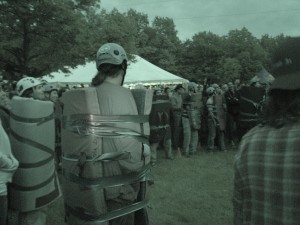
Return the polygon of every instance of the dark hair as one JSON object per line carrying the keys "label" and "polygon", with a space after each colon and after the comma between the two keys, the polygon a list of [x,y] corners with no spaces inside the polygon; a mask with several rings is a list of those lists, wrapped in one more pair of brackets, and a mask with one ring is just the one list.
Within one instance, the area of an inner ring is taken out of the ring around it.
{"label": "dark hair", "polygon": [[300,89],[296,90],[273,90],[269,92],[265,107],[263,112],[262,125],[268,125],[277,128],[283,127],[286,123],[293,123],[299,120],[300,116]]}
{"label": "dark hair", "polygon": [[168,89],[169,90],[171,89],[169,87],[165,87],[164,89],[164,93],[167,93]]}
{"label": "dark hair", "polygon": [[107,76],[108,77],[112,77],[117,76],[117,74],[122,68],[122,64],[120,65],[115,65],[106,63],[99,66],[98,71],[98,72],[92,80],[92,86],[98,86],[103,83]]}
{"label": "dark hair", "polygon": [[178,84],[175,88],[174,90],[177,91],[180,89],[184,89],[183,85],[182,84]]}
{"label": "dark hair", "polygon": [[33,88],[30,88],[26,90],[22,93],[21,97],[29,98],[33,96]]}
{"label": "dark hair", "polygon": [[101,64],[103,65],[99,66],[98,71],[94,78],[92,79],[91,86],[98,86],[102,84],[106,78],[107,77],[111,76],[112,77],[117,76],[119,71],[122,70],[126,71],[126,67],[124,67],[124,64],[117,65],[111,64]]}

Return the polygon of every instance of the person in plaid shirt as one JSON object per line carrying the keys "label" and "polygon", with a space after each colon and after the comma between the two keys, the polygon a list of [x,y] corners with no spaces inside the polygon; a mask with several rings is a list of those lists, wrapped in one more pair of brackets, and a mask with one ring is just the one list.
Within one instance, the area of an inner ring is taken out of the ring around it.
{"label": "person in plaid shirt", "polygon": [[[293,225],[300,224],[300,79],[299,58],[293,62],[295,70],[291,71],[283,70],[286,76],[278,76],[270,88],[266,105],[263,119],[261,124],[255,127],[243,136],[235,159],[234,168],[234,186],[233,199],[234,225]],[[298,42],[300,45],[300,38]]]}

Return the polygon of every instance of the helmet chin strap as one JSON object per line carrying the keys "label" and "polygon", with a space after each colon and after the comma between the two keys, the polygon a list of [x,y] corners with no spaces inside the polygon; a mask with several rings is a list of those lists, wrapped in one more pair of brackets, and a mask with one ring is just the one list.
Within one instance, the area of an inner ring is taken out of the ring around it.
{"label": "helmet chin strap", "polygon": [[124,73],[122,79],[121,86],[123,86],[124,81],[127,69],[127,62],[125,61],[124,60],[121,67]]}
{"label": "helmet chin strap", "polygon": [[124,73],[122,79],[121,85],[122,87],[125,79],[126,72],[126,69],[122,68],[122,69]]}

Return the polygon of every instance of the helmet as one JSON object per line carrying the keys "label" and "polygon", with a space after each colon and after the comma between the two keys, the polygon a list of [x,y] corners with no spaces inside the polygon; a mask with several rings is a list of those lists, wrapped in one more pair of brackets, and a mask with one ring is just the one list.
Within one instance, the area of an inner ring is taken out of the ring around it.
{"label": "helmet", "polygon": [[209,87],[206,89],[206,93],[209,95],[213,94],[215,90],[213,87]]}
{"label": "helmet", "polygon": [[110,64],[119,65],[123,63],[125,60],[126,64],[128,60],[125,50],[120,45],[113,43],[108,43],[103,45],[102,45],[97,52],[96,59],[96,63],[97,69],[103,64],[107,63]]}
{"label": "helmet", "polygon": [[222,87],[222,89],[227,90],[228,89],[228,85],[227,84],[223,84]]}
{"label": "helmet", "polygon": [[188,89],[189,91],[193,91],[197,89],[197,84],[193,82],[189,82],[191,83],[188,83]]}
{"label": "helmet", "polygon": [[57,90],[58,92],[59,87],[58,89],[57,85],[51,84],[46,84],[44,87],[44,92],[50,92],[54,90]]}
{"label": "helmet", "polygon": [[38,85],[42,84],[38,79],[31,77],[25,77],[18,81],[16,85],[16,89],[18,96],[22,96],[22,95],[24,92],[25,91]]}
{"label": "helmet", "polygon": [[198,90],[204,91],[203,90],[204,86],[201,84],[198,85]]}
{"label": "helmet", "polygon": [[219,85],[215,83],[213,85],[212,83],[212,87],[215,89],[218,89],[219,87]]}

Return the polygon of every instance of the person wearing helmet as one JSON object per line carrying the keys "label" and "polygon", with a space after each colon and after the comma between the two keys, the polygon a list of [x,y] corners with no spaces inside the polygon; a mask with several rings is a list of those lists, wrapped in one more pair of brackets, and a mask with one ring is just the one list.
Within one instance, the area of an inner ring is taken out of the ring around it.
{"label": "person wearing helmet", "polygon": [[188,83],[188,91],[193,92],[195,93],[198,87],[198,86],[195,82],[192,82]]}
{"label": "person wearing helmet", "polygon": [[215,89],[212,87],[208,87],[206,90],[206,92],[208,96],[212,96],[215,92]]}
{"label": "person wearing helmet", "polygon": [[101,46],[97,52],[96,59],[96,66],[98,71],[97,75],[93,78],[92,82],[92,86],[98,86],[105,82],[116,84],[123,85],[126,73],[128,60],[127,55],[124,49],[120,45],[113,43],[108,43],[102,46]]}
{"label": "person wearing helmet", "polygon": [[154,166],[156,165],[157,157],[157,149],[162,141],[165,153],[165,157],[172,160],[174,159],[172,151],[171,133],[170,122],[170,116],[171,104],[169,98],[169,96],[162,93],[161,89],[156,89],[153,94],[151,112],[149,116],[150,134],[149,139],[151,154],[151,165]]}
{"label": "person wearing helmet", "polygon": [[[31,98],[35,100],[37,100],[44,101],[45,99],[43,83],[41,82],[37,79],[33,77],[25,77],[18,81],[16,85],[16,92],[18,96],[25,98]],[[47,213],[47,205],[43,205],[37,209],[30,211],[23,211],[18,213],[18,225],[46,225]],[[37,176],[35,172],[34,175],[33,179],[38,179],[39,174]],[[53,180],[54,179],[58,180],[56,172],[54,176]],[[36,168],[45,166],[41,164],[36,166]],[[60,189],[58,186],[56,190]],[[19,176],[23,179],[22,175]],[[57,200],[53,198],[53,201]],[[46,172],[50,172],[52,171],[48,171]],[[37,192],[39,191],[37,188]],[[21,158],[20,161],[21,163]],[[54,165],[54,160],[53,163]],[[22,167],[25,168],[27,167]]]}
{"label": "person wearing helmet", "polygon": [[240,79],[236,79],[234,82],[235,89],[237,90],[237,91],[241,89],[242,85]]}
{"label": "person wearing helmet", "polygon": [[54,103],[58,101],[58,93],[59,87],[58,89],[57,85],[53,84],[45,84],[44,87],[44,91],[45,99],[48,100],[52,101]]}
{"label": "person wearing helmet", "polygon": [[172,118],[171,122],[172,126],[172,144],[175,149],[177,152],[177,153],[181,154],[181,151],[179,145],[180,135],[182,127],[182,113],[183,107],[182,109],[183,103],[183,96],[185,92],[185,90],[182,84],[178,84],[174,89],[174,93],[173,94],[170,98],[171,106],[171,110]]}
{"label": "person wearing helmet", "polygon": [[[286,44],[282,43],[282,48],[275,49],[275,58],[274,63],[275,69],[272,73],[276,77],[269,90],[267,98],[266,105],[260,124],[254,127],[243,136],[236,155],[234,165],[234,186],[233,205],[234,219],[233,224],[257,224],[264,225],[269,224],[294,225],[299,224],[300,217],[299,213],[300,203],[300,195],[299,197],[300,183],[299,149],[300,143],[300,78],[300,37],[296,38],[289,38]],[[286,64],[287,59],[290,59],[292,63]]]}
{"label": "person wearing helmet", "polygon": [[214,150],[214,146],[216,134],[216,128],[217,124],[216,111],[215,109],[213,96],[215,95],[215,89],[211,86],[209,87],[207,87],[206,91],[207,97],[208,97],[206,102],[207,116],[208,137],[207,142],[207,151],[209,152],[213,152]]}
{"label": "person wearing helmet", "polygon": [[16,85],[16,89],[18,96],[22,97],[33,98],[39,100],[43,100],[45,99],[43,87],[42,82],[41,83],[38,79],[31,77],[25,77],[18,81]]}
{"label": "person wearing helmet", "polygon": [[216,109],[216,114],[218,122],[217,133],[216,137],[218,145],[219,150],[222,151],[226,152],[227,151],[225,145],[225,135],[226,123],[226,119],[227,107],[225,98],[223,93],[222,90],[219,85],[216,85],[216,93],[214,97],[214,102]]}
{"label": "person wearing helmet", "polygon": [[197,88],[198,89],[197,92],[202,94],[203,96],[204,86],[205,85],[199,84]]}
{"label": "person wearing helmet", "polygon": [[[104,115],[138,115],[137,107],[131,91],[129,89],[122,87],[126,75],[128,58],[126,53],[123,47],[115,43],[108,43],[101,46],[97,52],[96,60],[96,64],[98,72],[92,81],[92,85],[96,88],[98,95],[100,111]],[[142,155],[142,146],[140,142],[131,138],[122,138],[117,140],[107,139],[103,140],[103,149],[106,151],[126,151],[130,152],[132,158],[129,162],[125,161],[119,161],[119,165],[115,165],[115,169],[119,170],[123,173],[128,173],[131,171],[137,171],[142,168],[143,164]],[[106,188],[106,199],[109,210],[114,210],[126,205],[131,202],[134,203],[140,189],[139,183],[126,185],[122,187],[110,188]],[[134,221],[134,213],[132,213],[119,217],[110,221],[109,225],[133,225],[140,221]],[[140,126],[137,124],[127,124],[125,128],[140,132]],[[108,163],[105,176],[109,176],[116,175]],[[139,222],[147,224],[148,218],[146,218],[144,222]]]}
{"label": "person wearing helmet", "polygon": [[199,138],[198,133],[201,124],[200,119],[201,119],[200,112],[201,103],[202,99],[202,95],[196,92],[198,86],[194,83],[189,83],[188,87],[188,91],[187,95],[184,95],[183,100],[182,126],[183,128],[183,155],[187,157],[189,157],[197,153],[198,143]]}
{"label": "person wearing helmet", "polygon": [[238,142],[238,134],[237,132],[239,128],[239,124],[240,106],[240,98],[239,93],[235,88],[232,82],[228,82],[228,89],[224,94],[226,102],[227,108],[227,124],[226,126],[228,143],[233,147],[235,147],[237,142]]}
{"label": "person wearing helmet", "polygon": [[224,115],[225,115],[223,107],[224,107],[222,101],[219,99],[222,99],[222,96],[218,96],[214,87],[210,86],[206,90],[208,97],[206,104],[207,111],[208,115],[207,120],[208,131],[207,150],[209,152],[213,152],[215,149],[215,140],[217,136],[218,138],[218,145],[221,151],[226,151],[225,147],[224,138],[225,120]]}
{"label": "person wearing helmet", "polygon": [[226,93],[229,89],[228,84],[223,84],[221,88],[223,93]]}
{"label": "person wearing helmet", "polygon": [[[115,43],[106,43],[99,48],[96,55],[96,64],[97,72],[91,82],[92,90],[94,87],[98,102],[97,106],[102,116],[131,116],[133,117],[138,115],[138,111],[136,103],[132,93],[129,89],[122,87],[127,69],[128,57],[123,47]],[[126,152],[130,154],[130,158],[115,160],[105,163],[99,162],[103,167],[103,176],[109,177],[130,175],[132,173],[139,172],[143,168],[145,164],[143,152],[143,146],[141,141],[130,136],[125,136],[110,138],[107,135],[107,138],[101,138],[102,151],[107,154],[114,153]],[[110,187],[112,186],[105,187],[104,197],[106,206],[102,210],[102,214],[106,209],[108,213],[132,205],[138,201],[140,197],[139,194],[143,187],[140,182],[130,183],[126,183],[119,186]],[[135,221],[141,210],[134,212],[124,213],[122,216],[118,215],[109,220],[109,225],[121,225],[148,224],[148,219],[147,214],[143,216],[143,221]],[[67,212],[66,217],[67,223],[71,225],[92,224],[96,224],[86,220],[86,217],[81,217],[77,214],[71,211],[72,206],[69,206],[70,211]],[[115,123],[115,128],[138,133],[141,133],[141,128],[139,123],[129,122],[131,123]],[[95,210],[86,209],[89,215],[97,217],[99,214],[98,206]],[[96,205],[101,205],[101,202],[95,202]],[[96,160],[95,166],[99,165]]]}

